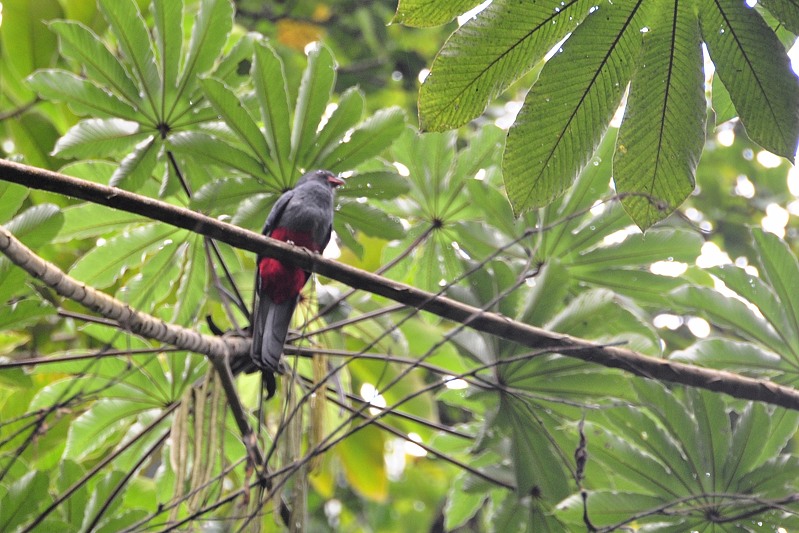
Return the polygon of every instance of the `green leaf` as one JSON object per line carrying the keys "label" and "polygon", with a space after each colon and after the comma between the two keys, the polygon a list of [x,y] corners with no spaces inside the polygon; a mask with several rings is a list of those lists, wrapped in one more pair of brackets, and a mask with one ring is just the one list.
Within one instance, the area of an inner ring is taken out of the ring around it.
{"label": "green leaf", "polygon": [[730,96],[751,139],[770,151],[793,161],[799,139],[799,81],[791,69],[789,59],[779,40],[754,9],[750,9],[744,3],[709,1],[700,3],[700,19],[702,35],[720,78],[729,92]]}
{"label": "green leaf", "polygon": [[513,463],[516,480],[516,492],[521,495],[529,495],[535,486],[543,499],[557,501],[569,494],[569,483],[564,471],[564,462],[554,448],[549,431],[541,418],[534,413],[536,407],[529,401],[518,399],[509,395],[502,395],[497,422],[509,429],[511,436],[511,459]]}
{"label": "green leaf", "polygon": [[770,435],[770,416],[766,407],[762,403],[751,402],[746,405],[735,422],[732,437],[732,443],[730,452],[723,462],[724,468],[723,477],[727,479],[739,477],[754,468],[762,464],[761,458],[763,453],[763,449],[761,440],[764,435]]}
{"label": "green leaf", "polygon": [[405,232],[399,220],[374,207],[364,203],[349,201],[342,201],[336,213],[335,222],[336,226],[345,224],[370,236],[390,240],[403,238]]}
{"label": "green leaf", "polygon": [[354,130],[348,141],[339,143],[332,149],[320,155],[319,166],[335,172],[340,172],[353,169],[363,162],[376,156],[386,149],[401,135],[405,128],[405,117],[403,111],[397,107],[391,107],[377,112]]}
{"label": "green leaf", "polygon": [[58,233],[64,222],[64,218],[59,206],[45,203],[32,206],[20,213],[5,225],[6,229],[10,232],[26,246],[34,250],[38,249],[52,241]]}
{"label": "green leaf", "polygon": [[16,531],[30,516],[35,515],[45,502],[51,499],[48,493],[49,480],[47,474],[32,468],[28,473],[9,484],[8,491],[0,501],[0,531]]}
{"label": "green leaf", "polygon": [[193,21],[188,53],[185,60],[178,92],[182,93],[189,84],[202,74],[207,73],[212,67],[227,40],[233,25],[233,7],[230,0],[201,0],[199,13]]}
{"label": "green leaf", "polygon": [[644,43],[641,64],[633,78],[613,163],[613,178],[625,209],[638,227],[645,229],[666,217],[678,207],[694,190],[696,169],[705,141],[706,106],[701,41],[697,20],[692,8],[686,2],[660,2],[661,7],[656,23],[643,35]]}
{"label": "green leaf", "polygon": [[420,27],[436,26],[449,22],[457,16],[471,9],[479,4],[481,0],[451,0],[441,1],[419,0],[399,0],[395,15],[391,22],[404,24],[409,26]]}
{"label": "green leaf", "polygon": [[100,88],[92,83],[66,71],[55,69],[39,70],[30,76],[27,80],[30,87],[42,97],[46,99],[66,102],[78,114],[106,117],[118,117],[133,121],[141,121],[142,115],[130,105]]}
{"label": "green leaf", "polygon": [[290,113],[286,83],[286,77],[282,60],[271,47],[264,43],[256,43],[255,48],[255,61],[253,71],[253,79],[261,113],[266,141],[269,146],[269,157],[274,160],[281,173],[278,177],[278,183],[284,186],[288,185],[294,173],[289,161],[291,146]]}
{"label": "green leaf", "polygon": [[232,211],[245,200],[255,195],[264,193],[263,185],[254,180],[245,178],[227,178],[213,181],[204,186],[193,195],[191,205],[195,209],[206,212],[219,212]]}
{"label": "green leaf", "polygon": [[72,276],[96,288],[103,288],[112,284],[124,270],[132,266],[141,264],[143,259],[142,255],[161,245],[165,240],[170,239],[181,230],[162,224],[149,224],[118,235],[112,238],[105,243],[94,248],[78,260],[69,272]]}
{"label": "green leaf", "polygon": [[[224,141],[202,132],[191,131],[183,132],[170,136],[167,142],[168,146],[175,151],[222,167],[235,169],[260,181],[268,181],[269,177],[261,161]],[[256,181],[252,185],[257,185],[263,192],[264,186]]]}
{"label": "green leaf", "polygon": [[227,124],[241,139],[255,157],[262,161],[270,173],[274,176],[279,176],[279,170],[269,157],[269,146],[263,134],[248,111],[230,89],[221,82],[212,78],[201,79],[201,85],[206,96]]}
{"label": "green leaf", "polygon": [[70,426],[64,453],[65,458],[78,461],[89,456],[99,448],[107,444],[108,438],[129,426],[135,421],[135,415],[150,407],[137,403],[114,399],[101,399],[94,403],[89,410],[78,417]]}
{"label": "green leaf", "polygon": [[106,157],[128,152],[135,144],[152,134],[141,130],[138,123],[116,118],[108,119],[87,119],[79,122],[71,128],[56,143],[53,154],[62,157],[85,158]]}
{"label": "green leaf", "polygon": [[685,349],[672,352],[669,359],[706,367],[743,373],[755,371],[758,376],[775,374],[786,370],[779,355],[749,342],[744,342],[721,338],[710,338],[708,339],[700,339]]}
{"label": "green leaf", "polygon": [[[171,293],[173,284],[179,276],[180,267],[176,240],[168,239],[163,242],[147,259],[138,274],[127,280],[124,286],[118,291],[117,296],[120,300],[127,303],[133,308],[149,312],[162,307],[162,303]],[[182,234],[175,237],[179,243]]]}
{"label": "green leaf", "polygon": [[51,316],[55,314],[53,307],[45,301],[29,299],[30,300],[20,300],[10,303],[0,305],[3,312],[0,312],[0,331],[7,331],[29,327],[40,321],[45,317]]}
{"label": "green leaf", "polygon": [[564,333],[580,338],[594,339],[603,342],[621,341],[627,343],[631,349],[647,353],[659,353],[659,340],[650,327],[646,324],[641,316],[636,316],[635,309],[630,303],[624,305],[615,293],[605,289],[596,289],[580,293],[565,308],[546,324],[547,329]]}
{"label": "green leaf", "polygon": [[259,33],[251,32],[237,38],[236,42],[232,49],[220,60],[213,72],[213,77],[222,81],[229,87],[237,87],[251,80],[251,72],[255,43],[260,41],[262,37]]}
{"label": "green leaf", "polygon": [[204,238],[198,235],[193,235],[188,242],[181,246],[179,252],[182,257],[180,262],[182,267],[176,297],[176,303],[172,321],[178,324],[186,326],[192,325],[202,309],[202,305],[206,298],[208,277],[207,264],[204,247]]}
{"label": "green leaf", "polygon": [[308,168],[314,168],[321,153],[333,147],[335,143],[341,140],[361,119],[365,105],[365,96],[358,88],[350,88],[342,94],[336,108],[330,116],[317,136],[312,150],[307,153]]}
{"label": "green leaf", "polygon": [[518,319],[525,323],[540,326],[553,317],[556,312],[560,310],[567,297],[571,281],[570,272],[556,259],[547,262],[541,266],[535,278],[535,284],[525,294],[524,310]]}
{"label": "green leaf", "polygon": [[645,234],[630,235],[620,243],[596,248],[573,258],[570,263],[576,267],[589,266],[593,269],[616,267],[630,267],[638,265],[645,266],[657,261],[680,261],[693,262],[699,254],[703,241],[702,237],[693,231],[669,228],[650,231]]}
{"label": "green leaf", "polygon": [[3,23],[0,27],[0,47],[3,67],[0,74],[4,94],[13,85],[12,93],[21,101],[26,101],[31,97],[17,82],[36,69],[50,67],[53,63],[57,46],[56,37],[45,27],[45,21],[64,16],[59,0],[42,0],[34,4],[29,0],[4,0],[3,5]]}
{"label": "green leaf", "polygon": [[134,223],[141,222],[142,218],[138,215],[100,205],[87,202],[63,208],[64,224],[54,242],[68,242],[74,239],[81,239],[105,235],[113,231],[118,231]]}
{"label": "green leaf", "polygon": [[[643,494],[630,491],[619,491],[591,490],[588,494],[587,506],[589,510],[591,522],[595,527],[609,526],[628,520],[631,516],[643,513],[648,510],[661,507],[665,502],[662,496]],[[557,516],[577,528],[584,528],[585,524],[584,519],[586,506],[580,494],[574,494],[559,504]]]}
{"label": "green leaf", "polygon": [[785,25],[790,32],[795,34],[799,34],[799,5],[795,2],[789,1],[789,2],[777,0],[760,0],[759,4],[767,9],[781,24]]}
{"label": "green leaf", "polygon": [[465,525],[483,506],[487,495],[483,492],[467,492],[465,489],[465,482],[471,474],[461,473],[454,481],[448,493],[445,506],[443,511],[445,518],[445,527],[446,531],[453,531]]}
{"label": "green leaf", "polygon": [[722,295],[715,289],[685,286],[673,291],[670,296],[675,304],[699,311],[708,318],[711,323],[727,328],[731,328],[739,336],[759,342],[775,353],[790,353],[790,349],[786,346],[785,342],[763,318],[755,313],[740,300]]}
{"label": "green leaf", "polygon": [[765,275],[784,309],[790,332],[780,332],[784,338],[788,339],[794,354],[799,354],[799,295],[796,290],[796,281],[799,277],[799,262],[786,243],[778,237],[759,228],[753,228],[752,233],[756,250]]}
{"label": "green leaf", "polygon": [[746,300],[754,304],[777,332],[788,332],[791,328],[786,311],[786,307],[780,300],[764,278],[748,274],[744,269],[731,265],[724,265],[720,267],[709,269],[711,273],[723,281],[727,287],[737,293]]}
{"label": "green leaf", "polygon": [[507,193],[515,214],[547,205],[569,187],[593,154],[604,134],[638,62],[641,40],[640,28],[646,26],[647,19],[640,1],[634,3],[604,2],[578,26],[561,50],[547,64],[525,99],[524,105],[508,135],[503,161],[503,173]]}
{"label": "green leaf", "polygon": [[520,2],[512,0],[496,0],[474,18],[468,21],[455,32],[445,44],[435,59],[419,93],[419,106],[420,126],[422,130],[442,131],[460,126],[482,113],[489,101],[508,88],[511,84],[541,61],[549,50],[575,28],[586,15],[591,4],[581,0],[571,0],[565,3],[558,0],[546,0],[542,2]]}
{"label": "green leaf", "polygon": [[81,23],[72,21],[52,21],[49,26],[60,38],[60,47],[63,55],[75,61],[83,67],[92,78],[122,97],[128,102],[132,104],[140,100],[138,89],[123,65],[109,50],[95,33]]}
{"label": "green leaf", "polygon": [[723,467],[728,458],[731,445],[732,433],[729,414],[720,395],[697,389],[689,389],[685,392],[688,399],[687,405],[697,421],[696,428],[693,438],[684,432],[680,433],[686,449],[690,450],[689,459],[694,459],[694,466],[705,474],[697,479],[708,492],[720,492],[726,489]]}
{"label": "green leaf", "polygon": [[385,470],[385,463],[382,458],[384,442],[381,432],[375,426],[368,426],[351,435],[336,448],[338,454],[342,462],[346,467],[344,471],[347,480],[357,492],[373,501],[384,501],[388,496],[388,481]]}
{"label": "green leaf", "polygon": [[625,378],[619,372],[600,368],[585,362],[556,355],[525,359],[499,367],[499,380],[517,389],[528,392],[543,400],[560,401],[575,401],[593,404],[610,402],[619,398],[630,400],[634,398],[625,384]]}
{"label": "green leaf", "polygon": [[148,141],[139,144],[134,151],[129,154],[123,159],[118,168],[112,176],[109,182],[109,186],[123,188],[130,191],[136,191],[140,189],[148,179],[150,179],[158,159],[158,154],[161,148],[161,143],[154,137]]}
{"label": "green leaf", "polygon": [[182,23],[183,17],[183,0],[153,0],[151,5],[155,26],[154,40],[158,54],[162,101],[163,108],[159,111],[159,117],[166,117],[166,108],[172,105],[176,96],[183,39]]}
{"label": "green leaf", "polygon": [[335,61],[329,49],[320,44],[309,53],[307,66],[303,73],[296,104],[293,126],[291,134],[292,161],[300,167],[305,168],[307,154],[312,151],[317,129],[331,96],[336,77]]}
{"label": "green leaf", "polygon": [[133,73],[140,83],[140,87],[144,96],[139,98],[147,102],[148,109],[157,117],[163,118],[159,103],[162,97],[160,76],[157,67],[154,52],[147,27],[137,6],[133,0],[98,0],[99,7],[113,31],[122,52],[131,65]]}
{"label": "green leaf", "polygon": [[407,179],[393,172],[384,171],[362,172],[346,179],[345,186],[338,189],[336,194],[338,198],[358,198],[362,197],[386,200],[395,198],[409,191],[409,185]]}
{"label": "green leaf", "polygon": [[18,210],[28,196],[29,190],[24,186],[4,181],[0,183],[0,218],[0,223],[4,223],[8,217],[15,215]]}

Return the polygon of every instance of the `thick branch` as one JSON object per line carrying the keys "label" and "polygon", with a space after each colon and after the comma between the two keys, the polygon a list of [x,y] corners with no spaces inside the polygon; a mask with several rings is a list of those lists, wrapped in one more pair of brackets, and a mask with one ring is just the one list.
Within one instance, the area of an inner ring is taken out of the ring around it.
{"label": "thick branch", "polygon": [[504,316],[483,311],[448,298],[435,295],[322,257],[311,252],[214,219],[192,211],[118,189],[96,184],[44,170],[7,161],[0,161],[0,179],[85,200],[134,213],[199,233],[245,250],[271,256],[346,284],[434,314],[459,323],[469,320],[470,327],[531,348],[562,351],[564,355],[609,367],[621,369],[636,375],[725,393],[738,398],[766,402],[799,411],[799,391],[764,380],[754,379],[724,371],[713,370],[646,356],[625,348],[600,346],[588,341],[551,332],[512,320]]}

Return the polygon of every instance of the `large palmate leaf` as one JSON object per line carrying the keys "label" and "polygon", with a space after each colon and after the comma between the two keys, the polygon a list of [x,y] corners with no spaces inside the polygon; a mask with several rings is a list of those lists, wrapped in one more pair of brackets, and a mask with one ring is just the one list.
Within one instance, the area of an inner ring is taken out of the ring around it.
{"label": "large palmate leaf", "polygon": [[[799,84],[782,45],[758,11],[738,2],[703,1],[696,4],[682,0],[639,0],[631,2],[516,2],[497,0],[456,30],[439,52],[420,91],[419,110],[421,128],[438,131],[460,126],[481,114],[490,101],[525,74],[539,67],[548,52],[552,54],[532,87],[508,137],[502,166],[508,196],[516,214],[547,205],[566,191],[589,160],[629,86],[629,95],[614,158],[614,179],[627,213],[643,229],[668,216],[693,191],[697,164],[704,144],[705,111],[702,42],[706,44],[724,88],[718,88],[720,110],[735,108],[753,140],[774,153],[792,159],[799,139]],[[460,4],[444,8],[439,1],[400,2],[395,19],[411,25],[445,22]],[[761,4],[788,27],[795,27],[797,16],[790,3],[773,1]]]}
{"label": "large palmate leaf", "polygon": [[[229,0],[202,0],[197,12],[185,10],[183,0],[153,0],[151,6],[156,30],[151,34],[137,3],[132,0],[99,0],[98,4],[119,49],[114,50],[90,29],[78,21],[55,21],[49,27],[59,38],[61,54],[84,66],[87,78],[81,78],[62,69],[39,70],[28,78],[29,86],[44,98],[66,102],[77,114],[89,114],[95,117],[80,122],[67,132],[56,145],[55,154],[67,157],[122,157],[123,161],[111,184],[138,191],[153,172],[157,162],[166,159],[166,152],[160,149],[162,141],[175,133],[194,130],[198,124],[215,118],[206,102],[197,97],[199,76],[212,71],[232,28],[233,7]],[[239,61],[251,38],[245,37],[217,66],[216,75],[237,84],[247,75],[229,66],[230,61]],[[183,46],[183,18],[192,17],[191,41]]]}
{"label": "large palmate leaf", "polygon": [[[271,46],[259,42],[255,45],[254,94],[239,95],[223,82],[214,78],[203,79],[201,85],[206,96],[234,136],[228,139],[204,133],[186,133],[174,136],[168,143],[172,149],[257,178],[262,184],[248,184],[236,178],[225,178],[209,183],[198,191],[193,203],[199,208],[222,212],[238,211],[233,221],[250,227],[259,228],[278,194],[291,187],[303,172],[315,168],[325,168],[337,173],[353,171],[387,149],[405,128],[403,112],[397,108],[382,110],[363,120],[363,94],[352,88],[342,95],[328,119],[323,116],[330,106],[336,74],[334,57],[325,46],[316,46],[309,54],[293,111],[289,106],[286,74],[282,60]],[[391,168],[372,165],[354,176],[352,191],[344,186],[334,227],[346,245],[360,254],[363,250],[351,234],[356,231],[388,240],[400,238],[405,233],[399,222],[373,206],[359,203],[368,198],[392,199],[408,188]]]}
{"label": "large palmate leaf", "polygon": [[733,331],[738,340],[721,337],[705,339],[671,356],[676,359],[724,369],[736,368],[740,371],[768,373],[775,382],[794,383],[799,379],[799,306],[794,283],[799,275],[799,262],[785,243],[774,235],[753,227],[752,232],[754,248],[760,264],[760,276],[755,276],[736,266],[728,265],[713,268],[709,271],[719,278],[734,295],[723,295],[707,288],[687,286],[674,291],[672,295],[674,302],[707,318],[716,327]]}
{"label": "large palmate leaf", "polygon": [[[634,515],[641,524],[668,521],[674,531],[683,529],[702,530],[738,517],[760,520],[768,516],[761,502],[795,485],[795,476],[785,470],[796,469],[795,457],[779,454],[799,424],[797,413],[752,404],[732,411],[720,396],[695,390],[673,393],[652,382],[635,381],[635,387],[643,405],[606,410],[599,418],[599,424],[587,431],[592,458],[600,464],[593,473],[590,466],[586,476],[609,474],[622,492],[590,491],[587,510],[594,526],[621,526]],[[584,508],[579,497],[574,495],[558,507],[570,524],[582,524]],[[785,525],[778,517],[771,517],[769,522]]]}
{"label": "large palmate leaf", "polygon": [[456,136],[449,133],[435,133],[419,135],[408,128],[392,147],[391,154],[395,162],[406,168],[410,186],[405,202],[386,205],[387,209],[411,223],[411,229],[399,246],[387,249],[387,258],[391,258],[413,244],[412,257],[416,260],[398,265],[397,276],[410,274],[415,285],[430,290],[436,290],[442,281],[452,282],[463,272],[462,253],[458,251],[460,246],[467,247],[466,254],[481,257],[485,248],[473,249],[469,245],[475,240],[469,236],[473,229],[469,222],[478,222],[482,218],[475,204],[483,199],[470,195],[470,182],[498,166],[498,148],[501,144],[502,131],[497,128],[486,127],[469,140],[468,146],[460,150],[456,148]]}

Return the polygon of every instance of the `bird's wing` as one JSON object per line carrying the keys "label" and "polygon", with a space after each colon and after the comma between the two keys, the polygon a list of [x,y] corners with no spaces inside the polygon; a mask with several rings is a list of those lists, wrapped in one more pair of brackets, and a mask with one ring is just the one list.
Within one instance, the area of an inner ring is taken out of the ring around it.
{"label": "bird's wing", "polygon": [[280,196],[272,208],[265,222],[265,223],[261,233],[268,236],[278,224],[287,206],[293,197],[294,195],[294,190],[290,190]]}

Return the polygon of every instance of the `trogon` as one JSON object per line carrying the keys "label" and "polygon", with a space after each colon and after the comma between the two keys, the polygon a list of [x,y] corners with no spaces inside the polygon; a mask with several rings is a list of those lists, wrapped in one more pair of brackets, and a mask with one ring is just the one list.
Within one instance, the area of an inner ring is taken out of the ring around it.
{"label": "trogon", "polygon": [[[280,371],[280,360],[291,319],[302,289],[311,273],[276,259],[258,255],[255,285],[256,300],[252,320],[253,337],[251,355],[254,364],[262,371],[269,398],[274,395],[276,384],[274,374]],[[330,241],[334,211],[334,189],[343,184],[343,180],[326,170],[314,170],[303,175],[294,188],[282,194],[273,207],[266,220],[262,233],[267,236],[321,253]]]}

